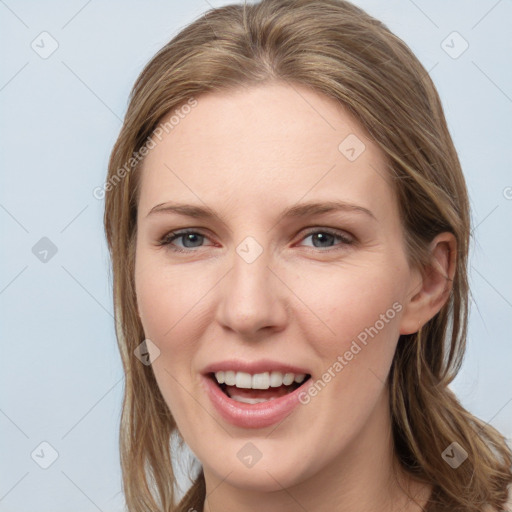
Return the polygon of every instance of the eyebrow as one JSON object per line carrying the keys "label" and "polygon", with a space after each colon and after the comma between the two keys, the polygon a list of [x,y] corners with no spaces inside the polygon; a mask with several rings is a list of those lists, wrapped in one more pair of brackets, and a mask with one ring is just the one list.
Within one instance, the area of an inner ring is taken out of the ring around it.
{"label": "eyebrow", "polygon": [[[279,215],[279,221],[288,218],[300,218],[339,211],[351,212],[364,214],[377,221],[375,216],[369,209],[342,201],[326,201],[324,202],[310,202],[297,204],[286,209]],[[149,212],[146,217],[159,213],[173,213],[199,219],[209,219],[214,218],[224,223],[220,215],[210,208],[206,206],[202,207],[188,204],[182,204],[171,202],[166,202],[154,206]]]}

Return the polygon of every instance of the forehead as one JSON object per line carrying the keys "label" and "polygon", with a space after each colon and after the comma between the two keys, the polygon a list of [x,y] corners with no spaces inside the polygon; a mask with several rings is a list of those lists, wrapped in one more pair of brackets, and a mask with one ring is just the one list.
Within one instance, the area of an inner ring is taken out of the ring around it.
{"label": "forehead", "polygon": [[216,207],[221,199],[234,207],[261,209],[263,205],[284,204],[317,198],[357,201],[363,206],[386,212],[394,198],[384,156],[357,121],[335,100],[301,85],[274,83],[228,91],[209,93],[199,96],[195,107],[182,111],[178,117],[173,110],[162,123],[166,122],[174,115],[172,127],[158,139],[153,137],[156,145],[148,154],[143,164],[139,210],[144,214],[156,204],[171,200],[200,201]]}

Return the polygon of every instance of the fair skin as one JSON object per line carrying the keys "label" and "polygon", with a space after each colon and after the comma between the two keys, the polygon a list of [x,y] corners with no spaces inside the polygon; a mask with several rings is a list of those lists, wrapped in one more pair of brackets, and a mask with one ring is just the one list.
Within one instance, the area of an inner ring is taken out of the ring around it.
{"label": "fair skin", "polygon": [[[198,96],[198,105],[151,150],[144,163],[138,211],[135,280],[139,312],[145,334],[161,351],[152,366],[157,382],[185,441],[203,465],[207,491],[205,511],[280,512],[302,510],[349,512],[419,511],[428,499],[430,487],[392,472],[393,454],[386,379],[400,334],[414,333],[439,311],[446,301],[454,268],[455,239],[448,233],[439,234],[431,244],[432,266],[438,271],[422,273],[407,262],[398,206],[380,149],[367,137],[361,126],[332,100],[302,86],[278,83]],[[396,304],[400,306],[377,333],[309,403],[296,407],[280,423],[259,429],[235,426],[218,414],[201,382],[201,371],[210,363],[232,358],[247,361],[270,359],[306,368],[316,382],[348,350],[357,336]],[[279,220],[279,214],[288,207],[312,201],[339,200],[368,209],[372,213],[346,210]],[[154,206],[171,201],[212,208],[221,218],[192,218],[172,212],[148,214]],[[263,252],[249,264],[235,249],[248,235],[257,241]],[[351,133],[367,146],[352,162],[337,147]],[[245,465],[236,454],[250,441],[262,456],[251,468]],[[156,244],[167,233],[188,228],[197,233],[189,242],[184,236],[163,247]],[[336,233],[349,238],[350,244],[337,238]]]}

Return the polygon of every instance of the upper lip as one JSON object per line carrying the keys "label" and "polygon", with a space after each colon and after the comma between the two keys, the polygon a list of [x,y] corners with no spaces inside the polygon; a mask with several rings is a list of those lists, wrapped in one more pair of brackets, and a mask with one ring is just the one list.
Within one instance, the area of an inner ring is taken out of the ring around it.
{"label": "upper lip", "polygon": [[212,363],[205,367],[202,372],[204,374],[214,373],[218,371],[227,371],[244,372],[254,374],[275,371],[283,373],[306,374],[312,373],[307,369],[303,367],[266,359],[263,359],[255,361],[249,361],[237,359],[231,359]]}

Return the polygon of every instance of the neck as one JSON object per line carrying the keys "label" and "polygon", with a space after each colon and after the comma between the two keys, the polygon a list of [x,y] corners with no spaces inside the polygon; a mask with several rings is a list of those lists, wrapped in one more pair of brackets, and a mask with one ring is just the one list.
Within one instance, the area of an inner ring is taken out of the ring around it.
{"label": "neck", "polygon": [[389,512],[399,510],[403,512],[420,512],[425,507],[431,492],[431,487],[414,479],[400,470],[394,454],[389,407],[389,393],[386,385],[382,394],[365,427],[351,443],[327,466],[310,478],[295,485],[279,491],[265,492],[250,491],[230,485],[228,479],[219,480],[212,474],[205,470],[206,495],[204,506],[204,512],[214,512],[220,510],[224,512],[284,512],[302,510],[315,510],[315,512]]}

